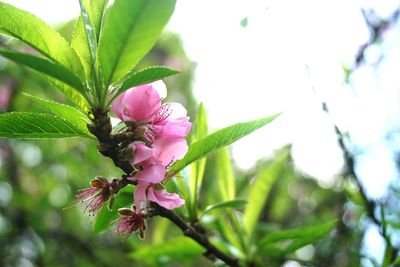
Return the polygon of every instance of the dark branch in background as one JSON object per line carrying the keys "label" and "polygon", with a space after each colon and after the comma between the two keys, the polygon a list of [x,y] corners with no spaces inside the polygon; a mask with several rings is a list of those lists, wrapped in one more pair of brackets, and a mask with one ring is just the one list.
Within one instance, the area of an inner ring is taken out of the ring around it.
{"label": "dark branch in background", "polygon": [[373,44],[379,41],[386,30],[391,26],[396,23],[399,18],[400,14],[400,8],[397,8],[388,19],[382,19],[377,16],[373,10],[368,10],[362,9],[362,14],[370,32],[370,38],[365,44],[361,45],[359,49],[355,58],[355,64],[350,71],[352,71],[359,66],[365,62],[365,53],[368,48]]}
{"label": "dark branch in background", "polygon": [[[113,192],[115,193],[128,184],[133,182],[127,179],[135,174],[136,170],[131,164],[132,154],[133,153],[129,146],[132,142],[137,141],[147,142],[142,139],[143,134],[143,130],[140,125],[131,124],[127,125],[129,127],[124,131],[116,134],[112,134],[112,128],[109,115],[107,111],[99,110],[93,110],[92,113],[93,117],[92,124],[88,126],[89,131],[95,135],[99,141],[98,149],[101,154],[112,159],[115,165],[123,170],[127,174],[117,181],[117,189]],[[200,231],[187,223],[183,218],[171,211],[160,206],[155,203],[151,203],[151,216],[160,216],[169,220],[182,230],[185,236],[191,238],[206,249],[204,256],[212,260],[219,259],[229,266],[238,267],[240,263],[238,259],[227,254],[215,247],[209,240],[206,234]]]}
{"label": "dark branch in background", "polygon": [[[371,220],[380,230],[380,234],[385,240],[386,244],[392,248],[391,253],[391,263],[395,260],[400,249],[395,247],[391,243],[390,238],[387,233],[385,223],[382,218],[378,218],[375,212],[377,206],[376,202],[368,198],[363,185],[355,170],[355,159],[353,154],[349,150],[345,143],[345,138],[343,133],[342,133],[337,125],[333,123],[334,128],[339,146],[342,150],[345,161],[345,169],[344,173],[343,173],[345,177],[351,177],[356,184],[358,188],[361,197],[364,203],[366,210],[367,215]],[[329,115],[329,110],[327,104],[324,102],[322,102],[322,109]]]}
{"label": "dark branch in background", "polygon": [[[352,176],[359,190],[361,196],[365,204],[367,214],[373,223],[379,227],[381,236],[385,239],[387,248],[389,247],[390,254],[391,263],[395,260],[400,249],[393,246],[386,230],[386,224],[382,215],[384,214],[382,205],[380,208],[381,210],[381,218],[378,218],[375,212],[378,204],[374,201],[369,199],[366,194],[364,187],[362,185],[354,167],[355,162],[354,157],[350,152],[346,146],[343,133],[340,130],[337,125],[333,124],[337,136],[339,145],[343,152],[346,164],[346,174]],[[386,19],[379,18],[373,10],[362,10],[362,14],[370,32],[370,38],[366,43],[361,46],[355,58],[354,66],[350,70],[349,74],[362,64],[365,64],[365,53],[370,46],[382,40],[385,31],[396,23],[400,16],[400,6]],[[328,113],[329,113],[326,103],[323,103],[323,110]]]}
{"label": "dark branch in background", "polygon": [[[381,236],[385,239],[386,244],[389,248],[391,263],[395,260],[399,252],[399,248],[393,246],[391,242],[390,237],[387,233],[383,216],[379,218],[376,214],[376,209],[379,203],[369,199],[361,182],[360,178],[355,171],[355,158],[346,145],[345,136],[340,130],[338,126],[333,122],[333,126],[336,134],[338,143],[343,153],[345,161],[345,170],[343,174],[348,177],[352,177],[358,188],[361,197],[365,205],[367,215],[374,224],[379,227]],[[361,45],[356,55],[354,64],[347,75],[350,75],[356,68],[365,63],[365,54],[368,48],[382,39],[385,31],[390,27],[397,22],[400,16],[400,8],[398,8],[386,19],[380,19],[373,10],[361,10],[366,24],[370,31],[370,38],[365,44]],[[328,114],[329,114],[329,110],[327,104],[322,100],[322,110]],[[381,211],[383,215],[383,206],[381,206]],[[317,95],[315,88],[313,88],[314,91]]]}

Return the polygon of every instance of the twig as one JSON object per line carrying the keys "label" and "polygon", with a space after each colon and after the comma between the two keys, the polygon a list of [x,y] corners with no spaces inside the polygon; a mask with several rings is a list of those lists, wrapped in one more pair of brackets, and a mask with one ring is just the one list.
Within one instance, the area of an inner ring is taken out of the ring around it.
{"label": "twig", "polygon": [[179,216],[175,213],[170,210],[164,208],[153,202],[152,201],[151,205],[154,209],[150,215],[156,216],[157,215],[166,218],[172,222],[181,229],[185,236],[189,237],[194,240],[205,248],[207,249],[205,256],[212,259],[216,257],[226,263],[227,265],[235,267],[235,266],[239,266],[239,262],[237,258],[231,256],[223,252],[210,243],[208,237],[204,234],[199,233],[196,229],[189,225]]}
{"label": "twig", "polygon": [[[368,27],[370,32],[370,37],[368,41],[362,45],[360,47],[356,55],[355,60],[355,66],[349,71],[352,71],[363,63],[365,62],[365,53],[368,48],[373,44],[380,40],[383,34],[388,27],[395,23],[399,19],[400,13],[400,8],[397,8],[388,19],[381,19],[376,16],[376,14],[371,11],[367,11],[363,9],[361,12]],[[370,18],[371,14],[373,17],[373,19]]]}
{"label": "twig", "polygon": [[[99,110],[93,110],[92,113],[93,117],[91,125],[88,125],[88,129],[96,136],[100,143],[98,147],[100,153],[107,157],[111,158],[116,166],[120,168],[126,173],[118,183],[118,188],[120,189],[128,184],[133,182],[127,179],[135,173],[136,169],[131,163],[132,153],[129,148],[129,144],[135,141],[141,141],[140,136],[136,134],[136,130],[135,125],[131,125],[126,131],[118,134],[111,134],[112,129],[109,116],[107,111]],[[160,216],[168,219],[183,231],[184,235],[194,240],[206,249],[204,256],[211,260],[219,259],[229,266],[237,267],[240,266],[238,259],[223,252],[213,245],[209,240],[206,234],[201,232],[189,224],[181,217],[172,211],[164,208],[152,202],[151,204],[152,208],[151,216]]]}
{"label": "twig", "polygon": [[[375,213],[375,211],[377,204],[376,202],[368,198],[360,179],[355,171],[355,163],[354,156],[350,152],[346,145],[344,140],[344,136],[337,125],[333,123],[334,129],[336,133],[337,137],[338,144],[342,151],[344,156],[346,169],[344,175],[352,177],[356,184],[359,190],[360,195],[362,199],[365,204],[367,215],[375,225],[379,227],[381,235],[385,240],[392,247],[391,260],[395,260],[399,251],[399,249],[395,247],[390,243],[390,239],[387,234],[384,226],[384,222],[379,219]],[[322,101],[322,110],[329,114],[329,110],[326,103]]]}

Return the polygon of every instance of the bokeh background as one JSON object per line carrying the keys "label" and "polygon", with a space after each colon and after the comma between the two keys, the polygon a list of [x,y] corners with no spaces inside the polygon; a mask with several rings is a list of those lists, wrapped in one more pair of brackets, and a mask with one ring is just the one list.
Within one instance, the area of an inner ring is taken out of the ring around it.
{"label": "bokeh background", "polygon": [[[237,122],[252,120],[278,112],[283,113],[275,122],[233,145],[230,150],[232,157],[239,197],[247,198],[249,184],[267,168],[275,168],[277,177],[267,201],[259,227],[266,232],[323,222],[335,218],[341,219],[338,227],[327,237],[294,253],[292,258],[277,259],[267,256],[271,266],[379,266],[384,254],[385,242],[367,210],[360,195],[364,194],[373,205],[372,214],[378,218],[384,211],[393,245],[400,246],[398,231],[400,226],[399,209],[400,89],[400,42],[400,1],[288,1],[268,1],[188,0],[178,2],[174,15],[156,46],[137,68],[158,64],[181,70],[181,74],[167,79],[168,99],[183,103],[194,118],[199,103],[203,102],[207,110],[210,128],[215,130]],[[97,175],[114,177],[120,174],[110,161],[99,156],[95,142],[75,139],[35,141],[0,140],[0,266],[211,266],[202,256],[199,247],[183,238],[176,228],[163,219],[152,219],[145,242],[133,236],[124,242],[111,233],[93,234],[92,219],[72,206],[77,189],[87,187],[90,180]],[[62,102],[67,101],[45,81],[32,72],[0,58],[0,107],[2,111],[42,110],[23,96],[23,92]],[[9,1],[4,1],[34,13],[59,30],[68,40],[71,36],[75,18],[79,13],[78,1],[65,0]],[[214,201],[218,174],[215,170],[216,161],[213,154],[208,160],[200,204],[204,207]],[[211,215],[204,224],[212,231],[220,228]],[[2,37],[1,42],[24,49],[21,44]]]}

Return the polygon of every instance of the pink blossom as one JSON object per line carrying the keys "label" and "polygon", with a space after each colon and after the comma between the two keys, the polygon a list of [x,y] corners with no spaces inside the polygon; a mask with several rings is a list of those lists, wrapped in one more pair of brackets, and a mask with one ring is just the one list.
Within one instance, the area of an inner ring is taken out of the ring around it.
{"label": "pink blossom", "polygon": [[165,189],[160,190],[156,190],[153,186],[148,188],[148,192],[147,196],[149,200],[154,202],[163,207],[167,209],[174,209],[180,207],[185,204],[185,201],[179,197],[179,195],[175,193],[170,193],[165,190]]}
{"label": "pink blossom", "polygon": [[160,160],[152,156],[151,157],[147,159],[142,162],[138,162],[139,167],[139,171],[137,173],[134,178],[136,180],[150,183],[154,183],[154,184],[162,182],[164,178],[166,172],[166,168],[165,167]]}
{"label": "pink blossom", "polygon": [[145,220],[144,220],[143,216],[139,212],[135,212],[136,210],[134,209],[122,208],[118,210],[118,213],[122,216],[117,225],[115,229],[115,230],[118,234],[126,239],[134,232],[138,230],[139,230],[139,236],[142,240],[144,237],[144,232],[146,228]]}
{"label": "pink blossom", "polygon": [[113,101],[112,105],[112,109],[119,118],[124,121],[147,122],[152,122],[158,113],[161,109],[161,98],[159,92],[156,91],[154,87],[154,83],[151,83],[132,88],[126,91],[119,96]]}
{"label": "pink blossom", "polygon": [[185,201],[179,197],[179,195],[175,193],[170,193],[163,189],[159,190],[154,187],[158,186],[143,182],[139,182],[136,187],[134,195],[134,201],[137,208],[137,212],[142,209],[146,207],[146,202],[149,200],[154,202],[163,207],[167,209],[174,209],[184,205]]}
{"label": "pink blossom", "polygon": [[182,158],[186,154],[188,147],[185,137],[188,135],[191,125],[186,109],[179,103],[169,103],[161,104],[161,100],[166,94],[166,89],[164,84],[160,81],[153,83],[144,85],[129,89],[119,96],[112,104],[112,109],[118,117],[129,125],[128,122],[141,131],[141,142],[137,141],[131,145],[134,155],[132,162],[138,170],[136,174],[130,178],[138,183],[135,190],[134,199],[137,214],[146,206],[147,201],[152,201],[167,209],[173,209],[184,205],[184,200],[174,193],[169,193],[164,189],[158,190],[159,184],[163,182],[166,172],[166,168],[174,162]]}
{"label": "pink blossom", "polygon": [[81,193],[76,196],[76,205],[83,204],[84,208],[84,212],[88,211],[91,215],[92,214],[96,213],[111,196],[111,190],[110,185],[107,180],[103,177],[97,177],[90,182],[91,187],[84,189],[80,189]]}
{"label": "pink blossom", "polygon": [[[153,147],[146,150],[138,144],[135,144],[135,157],[140,158],[139,163],[144,158],[148,158],[150,154],[159,159],[166,166],[182,158],[187,153],[187,144],[185,138],[190,131],[191,125],[185,108],[180,103],[168,103],[161,105],[161,99],[160,95],[162,90],[160,85],[161,81],[144,85],[132,88],[120,95],[112,104],[112,109],[119,118],[124,121],[132,121],[138,124],[148,124],[155,136],[148,137],[153,143]],[[139,160],[134,160],[135,165]],[[148,130],[145,134],[149,135]]]}

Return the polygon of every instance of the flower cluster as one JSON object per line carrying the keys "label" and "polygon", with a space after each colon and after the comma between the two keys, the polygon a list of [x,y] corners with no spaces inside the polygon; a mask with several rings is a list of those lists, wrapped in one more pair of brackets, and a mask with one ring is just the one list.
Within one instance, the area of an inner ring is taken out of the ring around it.
{"label": "flower cluster", "polygon": [[[153,83],[144,85],[129,89],[119,96],[112,104],[112,109],[117,116],[123,121],[128,124],[132,124],[142,129],[143,133],[143,141],[133,143],[129,145],[133,152],[132,163],[137,170],[134,176],[129,178],[137,183],[134,194],[135,213],[139,214],[141,210],[145,208],[148,201],[152,201],[167,209],[173,209],[184,205],[184,200],[174,193],[168,193],[164,188],[163,183],[167,168],[174,162],[180,159],[186,154],[188,147],[185,137],[189,134],[191,126],[186,110],[183,106],[177,103],[166,103],[162,104],[161,101],[166,95],[166,86],[160,81]],[[118,225],[117,230],[124,227]]]}

